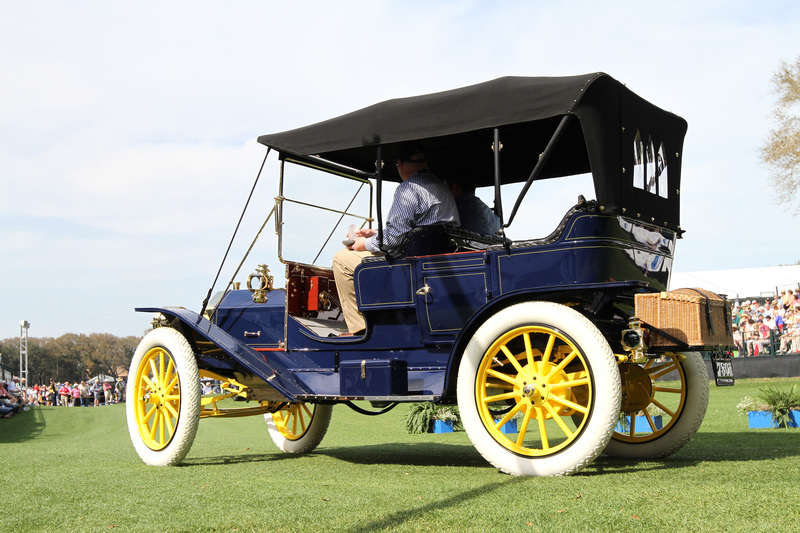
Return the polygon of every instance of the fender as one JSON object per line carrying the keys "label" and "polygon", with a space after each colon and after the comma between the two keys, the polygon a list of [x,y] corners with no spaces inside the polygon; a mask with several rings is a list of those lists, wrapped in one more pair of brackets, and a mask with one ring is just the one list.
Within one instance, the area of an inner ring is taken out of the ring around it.
{"label": "fender", "polygon": [[613,298],[624,292],[632,293],[646,291],[649,284],[645,281],[623,281],[619,282],[560,285],[512,291],[505,294],[488,302],[474,313],[461,330],[453,345],[448,359],[444,385],[444,396],[455,395],[455,383],[461,355],[473,334],[486,318],[503,308],[522,301],[537,300],[560,302],[567,300],[584,302],[588,306],[596,305],[603,302],[597,299],[597,295],[607,295]]}
{"label": "fender", "polygon": [[206,319],[192,311],[180,308],[161,308],[149,307],[134,309],[138,312],[160,313],[169,318],[171,322],[177,321],[202,339],[212,343],[216,347],[273,387],[290,401],[295,401],[296,396],[312,394],[311,390],[297,378],[289,368],[292,365],[285,352],[278,350],[269,352],[269,358],[263,353],[255,350],[235,339],[226,332]]}

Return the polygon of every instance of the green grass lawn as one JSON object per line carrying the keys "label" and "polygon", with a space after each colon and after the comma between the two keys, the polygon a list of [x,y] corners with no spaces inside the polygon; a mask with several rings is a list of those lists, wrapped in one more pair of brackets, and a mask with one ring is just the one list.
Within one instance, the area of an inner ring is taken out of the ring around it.
{"label": "green grass lawn", "polygon": [[735,387],[712,387],[707,416],[694,441],[666,460],[639,462],[600,458],[578,475],[564,478],[519,478],[498,473],[474,451],[465,433],[408,435],[402,426],[406,405],[379,417],[360,416],[344,406],[335,407],[329,432],[316,452],[302,457],[280,454],[269,439],[262,417],[202,420],[195,443],[181,467],[146,467],[134,452],[127,433],[124,405],[94,408],[39,407],[10,420],[0,420],[0,469],[4,476],[0,531],[166,531],[315,531],[496,531],[500,532],[667,531],[800,531],[800,429],[747,429],[747,419],[735,409],[742,396],[756,396],[763,385],[786,386],[800,381],[796,379],[740,380]]}

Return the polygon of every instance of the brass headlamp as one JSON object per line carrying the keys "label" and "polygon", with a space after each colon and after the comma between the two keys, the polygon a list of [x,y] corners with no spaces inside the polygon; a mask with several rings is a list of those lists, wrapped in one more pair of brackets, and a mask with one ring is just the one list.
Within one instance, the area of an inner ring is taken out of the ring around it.
{"label": "brass headlamp", "polygon": [[635,362],[640,362],[646,360],[645,351],[648,347],[649,337],[649,331],[642,328],[640,319],[634,316],[629,319],[628,328],[622,331],[621,336],[621,344],[625,351],[630,352],[630,358]]}

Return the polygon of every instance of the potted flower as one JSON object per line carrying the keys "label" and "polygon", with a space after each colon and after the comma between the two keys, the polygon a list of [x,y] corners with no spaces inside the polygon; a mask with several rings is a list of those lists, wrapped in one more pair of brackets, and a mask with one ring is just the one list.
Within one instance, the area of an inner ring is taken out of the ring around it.
{"label": "potted flower", "polygon": [[748,428],[757,428],[800,427],[800,389],[795,385],[788,389],[779,389],[768,387],[760,388],[760,395],[755,398],[745,396],[737,406],[738,410],[748,415]]}
{"label": "potted flower", "polygon": [[441,405],[437,405],[431,402],[412,403],[410,408],[404,419],[405,426],[407,431],[412,434],[429,432],[436,433],[443,433],[452,432],[456,429],[461,429],[460,415],[457,406]]}
{"label": "potted flower", "polygon": [[[645,413],[649,414],[655,427],[655,431],[661,430],[663,426],[663,417],[666,413],[655,405],[650,403],[645,410],[639,411],[634,415],[635,433],[651,433],[652,429]],[[626,434],[630,432],[631,418],[631,413],[621,413],[620,418],[615,429],[616,432]]]}

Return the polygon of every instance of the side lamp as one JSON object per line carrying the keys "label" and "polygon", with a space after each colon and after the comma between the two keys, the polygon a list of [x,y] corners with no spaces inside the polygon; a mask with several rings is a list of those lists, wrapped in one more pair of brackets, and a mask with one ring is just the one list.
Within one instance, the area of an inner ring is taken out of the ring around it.
{"label": "side lamp", "polygon": [[255,272],[250,274],[247,279],[247,287],[252,294],[252,299],[254,303],[266,303],[268,299],[267,293],[273,290],[273,276],[269,275],[269,267],[265,264],[259,264]]}

